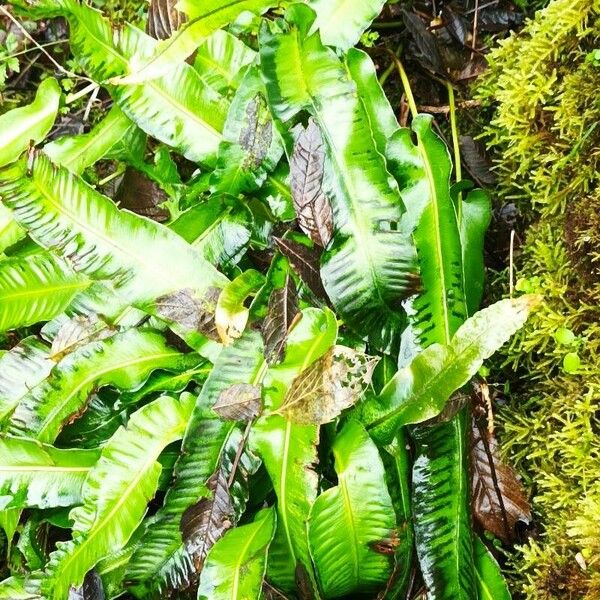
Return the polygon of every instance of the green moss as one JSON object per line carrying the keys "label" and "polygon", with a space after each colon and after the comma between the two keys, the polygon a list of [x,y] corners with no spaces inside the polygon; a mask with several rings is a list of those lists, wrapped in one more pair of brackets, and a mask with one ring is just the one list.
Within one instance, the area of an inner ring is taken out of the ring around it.
{"label": "green moss", "polygon": [[[498,203],[516,202],[530,227],[521,235],[525,241],[515,257],[517,289],[542,292],[546,303],[504,353],[506,364],[514,368],[507,405],[499,414],[505,453],[520,469],[532,494],[536,525],[534,536],[512,557],[511,578],[515,590],[530,599],[600,599],[600,353],[600,69],[585,59],[590,50],[600,47],[600,0],[555,0],[519,33],[506,40],[490,55],[490,70],[478,88],[477,95],[494,112],[483,136],[496,158],[499,180]],[[507,293],[507,273],[496,278],[495,294]]]}

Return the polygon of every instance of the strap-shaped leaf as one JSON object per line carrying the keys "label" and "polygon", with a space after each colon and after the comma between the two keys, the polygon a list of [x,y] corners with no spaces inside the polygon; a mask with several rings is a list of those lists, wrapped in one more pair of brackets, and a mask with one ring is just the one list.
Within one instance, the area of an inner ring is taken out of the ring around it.
{"label": "strap-shaped leaf", "polygon": [[275,530],[276,514],[273,508],[260,512],[252,523],[238,527],[228,532],[221,540],[217,542],[210,552],[202,573],[198,594],[198,600],[258,600],[261,596],[262,583],[266,567],[267,552]]}
{"label": "strap-shaped leaf", "polygon": [[485,235],[491,221],[492,215],[491,199],[485,190],[478,189],[470,191],[462,202],[461,242],[462,242],[464,277],[467,308],[469,316],[474,314],[479,307],[483,296],[485,279],[484,248]]}
{"label": "strap-shaped leaf", "polygon": [[509,299],[500,301],[478,312],[461,326],[447,346],[436,344],[429,346],[415,357],[408,367],[399,370],[377,397],[368,399],[362,406],[362,419],[371,435],[380,443],[391,443],[399,426],[423,422],[439,414],[452,394],[474,376],[484,361],[502,346],[525,323],[530,311],[539,303],[539,296],[526,295],[513,300]]}
{"label": "strap-shaped leaf", "polygon": [[67,259],[75,269],[94,279],[108,279],[115,290],[131,303],[144,305],[161,295],[189,288],[201,302],[210,287],[222,287],[227,280],[198,253],[176,234],[158,223],[118,209],[111,200],[99,193],[63,167],[56,167],[42,154],[37,154],[29,171],[24,161],[0,173],[0,192],[6,205],[12,209],[15,218],[39,244]]}
{"label": "strap-shaped leaf", "polygon": [[49,357],[51,348],[36,337],[32,336],[24,339],[0,357],[0,422],[9,416],[20,401],[28,392],[44,380],[48,376],[55,364]]}
{"label": "strap-shaped leaf", "polygon": [[394,555],[394,567],[383,592],[377,597],[381,600],[392,600],[406,597],[412,579],[414,566],[414,530],[412,520],[411,491],[412,461],[407,429],[401,427],[392,443],[380,451],[385,470],[385,481],[395,510],[397,527],[395,536],[387,547],[388,551]]}
{"label": "strap-shaped leaf", "polygon": [[[21,400],[11,419],[10,428],[14,434],[34,437],[41,441],[52,443],[66,422],[84,407],[92,390],[107,385],[112,385],[122,389],[132,389],[143,383],[152,371],[157,369],[182,370],[189,366],[186,356],[167,345],[162,335],[153,331],[132,329],[106,339],[93,342],[71,353],[58,364],[47,379],[34,388]],[[192,357],[200,363],[198,355]]]}
{"label": "strap-shaped leaf", "polygon": [[[329,297],[344,318],[364,331],[381,329],[384,324],[397,323],[400,316],[398,303],[411,287],[414,254],[409,237],[398,230],[403,208],[397,184],[388,173],[384,156],[378,151],[365,102],[370,98],[357,91],[357,83],[351,79],[348,65],[322,44],[317,33],[308,34],[315,15],[308,6],[297,4],[288,10],[284,34],[272,32],[265,26],[260,33],[261,64],[272,109],[279,118],[286,121],[302,110],[308,110],[318,125],[326,145],[325,189],[332,202],[334,215],[334,236],[322,259],[322,277]],[[365,59],[361,53],[349,52],[347,62]]]}
{"label": "strap-shaped leaf", "polygon": [[72,541],[59,543],[56,551],[51,554],[43,584],[44,589],[50,600],[63,600],[71,585],[80,586],[87,571],[102,558],[124,546],[139,524],[145,512],[147,503],[155,494],[161,469],[157,459],[164,447],[182,437],[195,402],[194,396],[184,393],[180,399],[165,396],[147,405],[132,415],[126,428],[120,428],[106,445],[97,464],[89,473],[82,491],[83,504],[72,511],[71,516],[74,520]]}
{"label": "strap-shaped leaf", "polygon": [[[278,527],[270,552],[268,569],[269,579],[284,590],[291,591],[295,589],[295,576],[298,568],[308,574],[309,586],[315,586],[308,544],[306,525],[312,503],[316,499],[318,479],[313,467],[317,459],[316,447],[319,437],[319,428],[314,425],[298,425],[278,415],[264,416],[257,421],[251,432],[251,446],[262,459],[273,485],[277,499]],[[270,368],[265,378],[265,403],[267,409],[278,409],[293,379],[317,360],[333,345],[337,336],[337,326],[334,315],[329,310],[306,309],[288,337],[285,359],[278,365]]]}
{"label": "strap-shaped leaf", "polygon": [[48,253],[41,253],[21,258],[9,258],[0,262],[0,331],[31,325],[38,322],[49,320],[61,313],[70,303],[76,294],[89,286],[89,280],[73,271],[64,261]]}
{"label": "strap-shaped leaf", "polygon": [[338,47],[346,50],[357,44],[362,34],[379,14],[385,4],[385,0],[309,0],[309,4],[315,11],[317,15],[314,27],[319,29],[324,44]]}
{"label": "strap-shaped leaf", "polygon": [[239,429],[233,429],[222,452],[219,464],[214,474],[208,479],[207,486],[211,493],[186,510],[182,517],[180,525],[186,551],[193,565],[192,582],[196,582],[199,574],[203,572],[206,557],[211,549],[231,527],[235,526],[245,509],[249,494],[248,483],[249,477],[255,474],[261,463],[255,455],[244,449],[245,438]]}
{"label": "strap-shaped leaf", "polygon": [[212,197],[205,202],[197,204],[181,214],[169,227],[201,252],[206,260],[212,264],[228,268],[236,264],[243,255],[250,240],[252,224],[252,215],[247,206],[239,200],[220,195]]}
{"label": "strap-shaped leaf", "polygon": [[451,163],[448,148],[432,130],[432,116],[420,115],[412,121],[412,128],[417,137],[417,145],[428,187],[428,200],[422,212],[414,234],[419,260],[422,291],[414,302],[414,307],[418,314],[412,319],[419,333],[421,344],[425,347],[433,343],[447,344],[467,316],[467,312],[463,281],[462,252],[459,230],[455,208],[450,196],[450,183]]}
{"label": "strap-shaped leaf", "polygon": [[476,581],[474,571],[470,512],[468,508],[470,500],[470,489],[468,483],[468,455],[464,441],[468,435],[468,413],[464,409],[450,421],[430,427],[416,428],[414,434],[416,445],[416,456],[413,468],[413,511],[419,517],[415,521],[415,535],[417,551],[425,583],[432,597],[438,600],[471,600],[476,597]]}
{"label": "strap-shaped leaf", "polygon": [[358,421],[349,420],[336,437],[332,447],[339,484],[322,493],[316,500],[310,512],[309,533],[310,547],[324,595],[331,598],[361,593],[373,593],[386,582],[391,572],[391,564],[387,556],[377,551],[377,545],[392,540],[396,520],[391,498],[385,485],[383,464],[375,445],[364,428]]}
{"label": "strap-shaped leaf", "polygon": [[48,78],[41,83],[37,91],[35,99],[30,105],[13,109],[0,116],[0,130],[2,134],[0,141],[0,166],[4,166],[17,159],[29,146],[31,142],[38,143],[42,141],[53,125],[58,111],[61,91],[56,79]]}
{"label": "strap-shaped leaf", "polygon": [[[176,65],[169,63],[167,72],[160,78],[137,85],[108,85],[109,92],[122,111],[146,133],[175,148],[191,160],[210,162],[216,154],[228,104],[215,90],[208,87],[194,68],[183,62]],[[133,56],[148,58],[155,52],[159,42],[131,25],[127,24],[121,29],[113,30],[110,21],[102,17],[101,13],[87,5],[71,0],[61,0],[55,3],[38,2],[30,16],[55,16],[59,13],[68,18],[70,25],[70,47],[79,62],[90,77],[102,84],[109,80],[126,74]]]}
{"label": "strap-shaped leaf", "polygon": [[259,14],[278,2],[271,0],[208,0],[200,4],[195,0],[180,0],[177,8],[189,16],[189,20],[169,38],[159,43],[150,55],[134,56],[131,62],[127,76],[118,79],[123,83],[137,83],[146,82],[168,74],[172,67],[180,63],[192,54],[201,41],[217,30],[233,21],[244,11],[249,11]]}
{"label": "strap-shaped leaf", "polygon": [[198,46],[195,56],[193,66],[207,84],[220,93],[226,95],[238,88],[238,77],[243,67],[254,62],[257,56],[256,52],[235,36],[223,30],[217,30]]}
{"label": "strap-shaped leaf", "polygon": [[258,67],[252,65],[247,70],[232,100],[223,131],[224,140],[220,145],[216,168],[210,179],[212,191],[227,193],[236,196],[242,192],[251,192],[260,188],[269,173],[274,170],[283,153],[283,145],[279,134],[275,126],[265,99],[264,85]]}
{"label": "strap-shaped leaf", "polygon": [[475,537],[474,549],[474,553],[479,600],[511,600],[511,595],[499,565],[485,545],[478,537]]}
{"label": "strap-shaped leaf", "polygon": [[212,408],[222,391],[237,383],[255,383],[260,380],[264,362],[262,342],[258,332],[246,331],[243,336],[221,351],[204,385],[186,431],[181,454],[176,464],[173,483],[166,495],[163,507],[158,512],[156,521],[145,533],[129,564],[127,578],[134,584],[136,593],[143,595],[157,589],[186,588],[192,579],[194,568],[185,549],[179,526],[182,516],[187,509],[209,494],[206,482],[216,470],[224,445],[235,423],[218,419]]}
{"label": "strap-shaped leaf", "polygon": [[95,450],[69,449],[61,450],[29,439],[5,436],[0,439],[0,509],[23,508],[46,508],[79,504],[81,500],[81,488],[88,471],[98,461],[99,451]]}
{"label": "strap-shaped leaf", "polygon": [[134,136],[136,132],[140,133],[137,127],[121,110],[117,105],[113,105],[107,116],[94,127],[89,133],[73,136],[65,136],[49,143],[44,146],[44,153],[48,155],[54,163],[62,165],[75,174],[80,174],[89,166],[104,157],[115,157],[120,155],[111,151],[120,147],[123,140]]}

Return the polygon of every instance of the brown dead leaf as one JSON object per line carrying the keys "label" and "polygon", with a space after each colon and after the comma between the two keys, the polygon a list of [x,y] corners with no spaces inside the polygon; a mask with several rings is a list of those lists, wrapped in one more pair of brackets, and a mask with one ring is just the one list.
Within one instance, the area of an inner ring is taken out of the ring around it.
{"label": "brown dead leaf", "polygon": [[515,542],[517,522],[529,524],[532,518],[530,506],[519,478],[514,469],[500,460],[497,438],[485,427],[474,418],[472,428],[471,444],[472,452],[472,479],[471,483],[472,495],[472,506],[474,517],[485,530],[489,531],[508,544]]}
{"label": "brown dead leaf", "polygon": [[290,162],[290,175],[292,196],[300,228],[319,246],[326,247],[331,240],[333,229],[333,217],[331,205],[322,187],[325,158],[324,144],[318,124],[311,118],[306,129],[298,136]]}
{"label": "brown dead leaf", "polygon": [[323,286],[320,274],[320,260],[321,252],[319,248],[311,248],[297,241],[291,239],[274,237],[274,241],[283,255],[287,257],[292,267],[301,279],[315,295],[318,298],[328,301],[327,294]]}
{"label": "brown dead leaf", "polygon": [[222,418],[229,420],[243,421],[247,422],[252,420],[260,414],[261,408],[261,390],[258,386],[246,383],[239,383],[231,386],[222,391],[212,409]]}
{"label": "brown dead leaf", "polygon": [[265,348],[265,357],[269,366],[277,363],[283,356],[288,332],[295,318],[299,313],[297,291],[292,277],[288,274],[283,287],[272,291],[269,299],[267,316],[264,321],[262,328],[262,332]]}
{"label": "brown dead leaf", "polygon": [[378,359],[344,346],[334,346],[329,352],[294,379],[278,412],[287,417],[294,422],[302,424],[324,424],[332,421],[344,410],[354,405],[361,396],[370,381]]}
{"label": "brown dead leaf", "polygon": [[148,11],[147,31],[149,35],[157,39],[167,39],[187,20],[185,14],[175,8],[179,0],[150,0],[150,4]]}
{"label": "brown dead leaf", "polygon": [[217,288],[211,287],[207,291],[202,301],[196,297],[191,289],[184,289],[161,297],[156,300],[155,307],[157,316],[166,320],[173,322],[190,331],[196,331],[214,340],[219,340],[215,322],[215,313],[217,301],[221,290]]}

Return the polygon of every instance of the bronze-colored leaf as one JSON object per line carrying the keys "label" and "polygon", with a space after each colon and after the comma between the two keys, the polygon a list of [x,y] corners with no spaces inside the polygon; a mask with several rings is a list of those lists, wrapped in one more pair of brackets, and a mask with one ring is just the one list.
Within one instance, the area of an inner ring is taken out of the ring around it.
{"label": "bronze-colored leaf", "polygon": [[311,248],[301,243],[291,239],[274,237],[274,240],[281,253],[287,257],[294,270],[302,280],[315,295],[318,298],[329,301],[321,279],[320,272],[320,263],[321,251],[317,248]]}
{"label": "bronze-colored leaf", "polygon": [[519,521],[529,525],[531,518],[531,509],[518,476],[513,468],[501,462],[496,438],[491,431],[481,424],[481,420],[473,419],[471,443],[472,453],[472,506],[474,517],[485,530],[489,531],[506,543],[514,543],[516,536],[516,526]]}
{"label": "bronze-colored leaf", "polygon": [[157,316],[168,321],[173,322],[190,331],[197,331],[211,339],[219,341],[219,337],[215,326],[215,314],[216,306],[221,290],[217,288],[211,287],[207,290],[205,297],[201,300],[196,297],[191,289],[184,289],[161,297],[156,300],[155,307]]}
{"label": "bronze-colored leaf", "polygon": [[186,510],[182,516],[180,526],[186,549],[194,565],[196,573],[199,573],[209,550],[232,525],[233,506],[231,500],[227,478],[223,470],[219,468],[207,482],[207,487],[212,493],[211,497],[202,499],[197,503]]}
{"label": "bronze-colored leaf", "polygon": [[249,422],[260,414],[261,408],[261,390],[259,386],[246,383],[239,383],[231,386],[223,390],[213,406],[213,410],[223,419]]}
{"label": "bronze-colored leaf", "polygon": [[115,197],[115,202],[121,207],[159,222],[164,222],[168,220],[170,216],[169,211],[161,205],[168,198],[166,193],[153,181],[146,176],[135,169],[128,167],[126,170]]}
{"label": "bronze-colored leaf", "polygon": [[363,393],[370,381],[378,359],[344,346],[334,346],[329,352],[294,379],[278,412],[297,423],[304,424],[325,424],[335,419],[345,409],[353,406]]}
{"label": "bronze-colored leaf", "polygon": [[115,333],[115,329],[111,328],[96,315],[83,316],[79,315],[70,319],[61,325],[52,341],[50,354],[50,358],[57,362],[62,359],[65,355],[73,351],[78,347],[91,341],[103,339],[109,337]]}
{"label": "bronze-colored leaf", "polygon": [[178,0],[150,0],[150,5],[148,11],[147,31],[149,35],[157,39],[167,39],[187,20],[185,14],[177,10],[176,7]]}
{"label": "bronze-colored leaf", "polygon": [[265,357],[268,364],[273,365],[283,358],[288,332],[292,323],[299,312],[297,292],[293,279],[288,273],[283,287],[273,290],[269,298],[268,313],[263,323],[262,330],[265,348]]}
{"label": "bronze-colored leaf", "polygon": [[324,144],[319,127],[311,117],[306,129],[298,136],[290,162],[290,176],[292,196],[300,228],[317,244],[323,247],[327,246],[331,239],[333,230],[333,217],[331,205],[322,187],[325,157]]}

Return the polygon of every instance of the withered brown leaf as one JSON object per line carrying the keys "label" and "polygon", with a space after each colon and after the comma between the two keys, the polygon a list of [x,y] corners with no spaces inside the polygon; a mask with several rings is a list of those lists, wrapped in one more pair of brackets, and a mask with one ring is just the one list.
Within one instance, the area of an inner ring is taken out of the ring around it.
{"label": "withered brown leaf", "polygon": [[180,526],[186,549],[194,564],[195,570],[199,573],[209,550],[232,525],[233,506],[231,500],[227,478],[223,469],[219,468],[207,482],[207,487],[212,493],[211,497],[202,499],[197,503],[186,510],[182,516]]}
{"label": "withered brown leaf", "polygon": [[292,197],[297,216],[299,227],[317,244],[325,248],[331,239],[333,230],[333,217],[331,205],[322,187],[325,159],[324,144],[320,130],[315,121],[311,118],[306,129],[298,136],[290,162],[290,177]]}
{"label": "withered brown leaf", "polygon": [[260,414],[261,408],[261,390],[258,386],[246,383],[239,383],[231,386],[223,390],[213,406],[213,410],[223,419],[232,420],[243,421],[247,422],[252,420]]}
{"label": "withered brown leaf", "polygon": [[155,303],[156,314],[161,318],[173,322],[190,331],[197,331],[214,340],[219,340],[215,322],[215,311],[220,292],[219,288],[209,287],[203,299],[198,299],[194,294],[193,290],[187,288],[158,298]]}
{"label": "withered brown leaf", "polygon": [[334,346],[330,351],[295,378],[290,387],[278,412],[284,415],[294,422],[302,424],[325,424],[339,416],[343,410],[354,405],[370,382],[373,371],[379,359],[367,355],[344,346]]}
{"label": "withered brown leaf", "polygon": [[317,248],[310,248],[301,243],[291,239],[274,237],[274,241],[283,255],[287,257],[294,270],[302,280],[315,295],[318,298],[328,301],[327,294],[323,286],[320,274],[320,261],[321,251]]}
{"label": "withered brown leaf", "polygon": [[474,517],[485,530],[489,531],[506,543],[515,542],[517,522],[528,524],[531,520],[531,510],[522,485],[514,469],[500,460],[498,444],[494,435],[474,418],[472,426],[471,444],[472,470],[471,488],[472,492],[472,508]]}
{"label": "withered brown leaf", "polygon": [[179,0],[151,0],[148,10],[147,32],[151,36],[157,39],[167,39],[187,20],[185,14],[175,8]]}
{"label": "withered brown leaf", "polygon": [[265,357],[268,364],[272,365],[278,362],[283,356],[288,332],[292,323],[299,312],[299,308],[297,292],[293,279],[288,272],[284,287],[272,290],[268,304],[268,313],[263,323],[262,332],[265,348]]}
{"label": "withered brown leaf", "polygon": [[104,339],[114,334],[116,330],[104,323],[96,314],[86,316],[78,314],[61,325],[52,341],[50,356],[51,359],[57,362],[80,346],[95,340]]}

